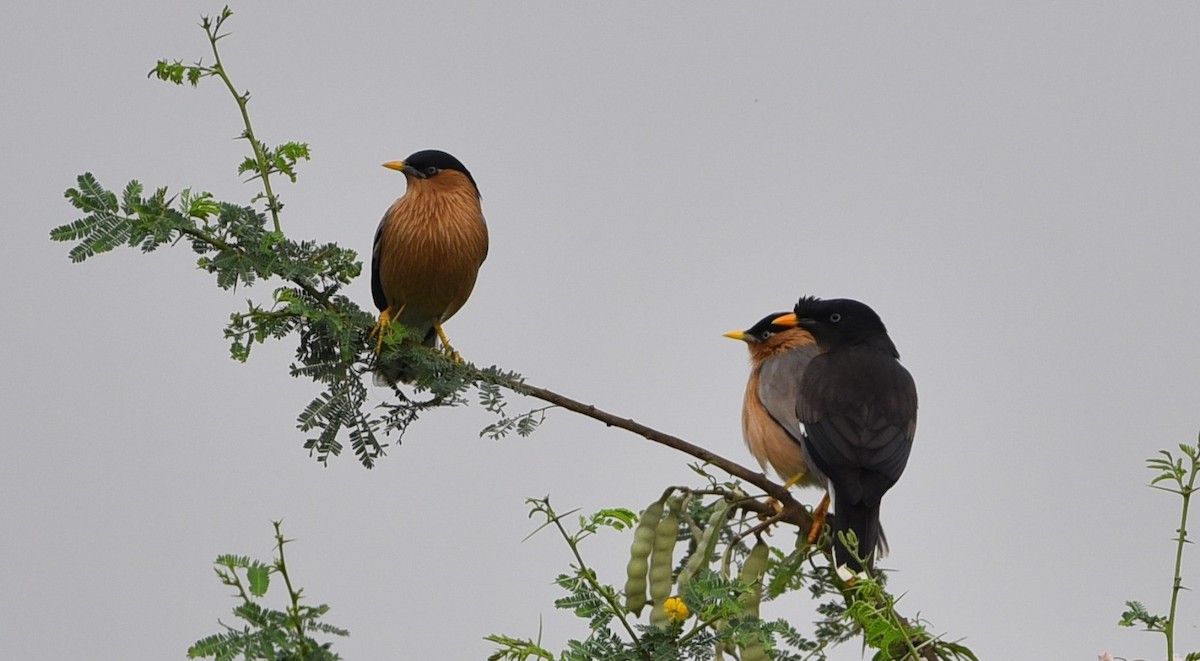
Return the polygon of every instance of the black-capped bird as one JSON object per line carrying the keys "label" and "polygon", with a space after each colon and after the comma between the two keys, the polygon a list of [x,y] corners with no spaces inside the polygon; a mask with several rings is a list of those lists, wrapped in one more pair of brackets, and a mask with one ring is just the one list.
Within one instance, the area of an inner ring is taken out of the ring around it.
{"label": "black-capped bird", "polygon": [[770,468],[790,486],[794,484],[817,485],[807,467],[801,444],[801,427],[796,412],[800,378],[811,360],[819,351],[815,340],[807,330],[794,326],[790,327],[774,324],[773,320],[786,314],[779,312],[766,317],[744,331],[730,331],[723,336],[745,342],[750,352],[751,370],[744,396],[742,416],[743,437],[747,447],[765,472]]}
{"label": "black-capped bird", "polygon": [[[376,330],[381,345],[384,328],[398,321],[419,337],[423,346],[434,347],[439,337],[445,351],[457,358],[442,327],[464,304],[472,292],[480,268],[488,253],[488,233],[481,207],[481,197],[474,178],[458,159],[442,150],[417,151],[404,160],[385,163],[384,167],[402,172],[407,182],[407,192],[390,206],[379,225],[374,239],[371,268],[372,295],[381,315]],[[377,380],[388,383],[411,380],[412,376],[402,365],[388,365],[379,367]]]}
{"label": "black-capped bird", "polygon": [[791,313],[772,320],[776,326],[804,328],[816,341],[820,353],[811,359],[800,380],[795,412],[804,429],[802,443],[809,470],[833,493],[834,566],[856,572],[864,568],[837,540],[837,533],[852,529],[859,540],[859,554],[871,561],[871,555],[881,537],[879,516],[882,496],[897,482],[907,463],[914,438],[917,418],[917,391],[911,374],[900,364],[898,352],[879,316],[867,305],[854,300],[805,297],[800,299]]}

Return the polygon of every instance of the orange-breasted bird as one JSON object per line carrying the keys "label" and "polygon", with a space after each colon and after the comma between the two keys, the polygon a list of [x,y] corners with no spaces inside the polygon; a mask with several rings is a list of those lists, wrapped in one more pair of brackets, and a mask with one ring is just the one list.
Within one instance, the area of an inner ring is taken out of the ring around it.
{"label": "orange-breasted bird", "polygon": [[881,537],[879,516],[882,496],[897,482],[907,463],[915,434],[918,401],[915,383],[910,373],[899,363],[899,354],[879,316],[869,306],[854,300],[803,297],[791,313],[772,320],[776,326],[802,328],[814,337],[820,352],[808,364],[800,380],[795,414],[804,427],[802,443],[808,467],[833,495],[835,567],[845,566],[852,572],[862,571],[862,565],[838,540],[837,533],[852,529],[859,540],[859,555],[865,556],[869,567],[871,555]]}
{"label": "orange-breasted bird", "polygon": [[[417,151],[404,160],[385,163],[384,167],[403,172],[408,190],[390,206],[379,225],[374,239],[371,268],[372,295],[381,317],[376,328],[381,343],[384,329],[393,322],[399,322],[420,338],[423,345],[433,348],[439,338],[445,350],[457,358],[441,326],[464,305],[472,291],[480,268],[488,253],[488,233],[481,206],[481,197],[474,178],[458,159],[442,150]],[[402,366],[388,365],[377,370],[378,380],[390,383],[413,378]]]}
{"label": "orange-breasted bird", "polygon": [[769,467],[790,486],[794,484],[817,485],[808,471],[801,443],[801,429],[796,409],[800,379],[809,363],[819,352],[815,339],[807,330],[796,326],[780,326],[772,321],[786,314],[781,312],[769,315],[744,331],[730,331],[723,336],[745,342],[750,352],[751,370],[744,396],[742,416],[743,437],[748,448],[765,472]]}

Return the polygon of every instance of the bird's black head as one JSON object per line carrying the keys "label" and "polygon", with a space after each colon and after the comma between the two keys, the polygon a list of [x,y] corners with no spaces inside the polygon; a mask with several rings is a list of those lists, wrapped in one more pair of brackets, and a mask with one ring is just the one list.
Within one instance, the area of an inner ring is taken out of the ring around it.
{"label": "bird's black head", "polygon": [[446,152],[438,150],[422,150],[412,154],[402,162],[385,163],[385,167],[401,170],[406,174],[421,179],[427,179],[435,176],[443,170],[451,170],[460,172],[468,178],[478,194],[478,187],[473,177],[464,164],[454,156]]}
{"label": "bird's black head", "polygon": [[868,306],[858,301],[847,299],[834,299],[824,300],[814,297],[801,297],[797,303],[789,319],[774,319],[773,323],[795,324],[808,330],[825,350],[839,346],[856,345],[869,345],[886,351],[898,358],[898,353],[880,317]]}
{"label": "bird's black head", "polygon": [[789,327],[773,323],[775,319],[786,314],[782,312],[766,316],[748,329],[741,331],[731,331],[725,334],[725,337],[744,341],[750,344],[755,344],[764,342],[776,334],[787,331]]}

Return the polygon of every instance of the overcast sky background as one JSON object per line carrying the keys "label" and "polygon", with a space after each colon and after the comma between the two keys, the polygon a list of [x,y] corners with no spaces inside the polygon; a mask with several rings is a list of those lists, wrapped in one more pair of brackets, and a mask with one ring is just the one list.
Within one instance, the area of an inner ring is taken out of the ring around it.
{"label": "overcast sky background", "polygon": [[[908,471],[883,504],[895,593],[906,593],[902,606],[987,659],[1163,658],[1161,637],[1116,627],[1125,599],[1142,599],[1158,613],[1167,609],[1178,499],[1146,488],[1145,457],[1194,439],[1200,426],[1200,39],[1200,6],[1188,3],[909,3],[851,7],[794,3],[392,3],[238,2],[222,55],[266,142],[309,141],[314,155],[295,186],[278,181],[289,235],[339,243],[367,256],[376,222],[405,183],[379,164],[431,146],[456,154],[472,171],[483,193],[492,247],[472,299],[446,329],[470,360],[518,370],[536,383],[637,419],[752,465],[739,433],[747,352],[720,334],[789,307],[799,294],[860,298],[880,312],[920,388],[921,420]],[[566,545],[528,519],[524,497],[549,495],[558,508],[644,507],[669,483],[695,483],[686,456],[560,411],[532,439],[480,440],[488,416],[476,407],[430,414],[371,472],[347,454],[324,468],[308,457],[293,419],[318,389],[287,375],[291,343],[259,348],[248,365],[231,362],[220,329],[248,295],[265,301],[271,288],[219,292],[184,246],[146,256],[126,249],[73,266],[47,231],[77,217],[61,195],[86,170],[117,191],[132,177],[152,187],[195,187],[243,203],[257,192],[233,171],[245,154],[236,107],[217,80],[183,89],[145,78],[157,58],[209,59],[198,15],[219,12],[221,3],[125,1],[10,5],[0,46],[0,180],[6,205],[3,253],[4,459],[0,464],[0,652],[11,659],[178,659],[236,605],[209,566],[219,552],[271,557],[271,519],[284,518],[291,570],[311,601],[334,606],[327,619],[353,632],[334,646],[348,659],[485,659],[487,633],[538,636],[555,649],[587,624],[553,609],[553,577],[571,561]],[[629,536],[606,532],[583,549],[608,582],[621,585]],[[1182,597],[1180,647],[1200,650],[1200,596]],[[806,630],[806,600],[799,595],[763,609]],[[1200,586],[1200,551],[1187,553],[1186,584]],[[861,657],[853,642],[831,655],[839,661]],[[365,277],[348,292],[369,307]]]}

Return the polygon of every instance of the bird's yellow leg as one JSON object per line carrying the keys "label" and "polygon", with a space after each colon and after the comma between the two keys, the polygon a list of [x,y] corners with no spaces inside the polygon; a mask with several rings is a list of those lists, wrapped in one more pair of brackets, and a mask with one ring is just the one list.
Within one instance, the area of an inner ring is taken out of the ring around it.
{"label": "bird's yellow leg", "polygon": [[377,355],[381,352],[385,330],[392,322],[403,311],[403,306],[393,314],[391,311],[393,309],[389,307],[380,312],[379,319],[371,332],[371,337],[377,337],[375,352]]}
{"label": "bird's yellow leg", "polygon": [[452,360],[458,363],[462,363],[464,362],[460,354],[451,347],[447,336],[442,328],[440,323],[435,323],[434,327],[440,339],[444,350]]}
{"label": "bird's yellow leg", "polygon": [[816,542],[824,526],[828,509],[831,501],[830,495],[827,490],[824,496],[813,513],[813,522],[808,535],[808,541],[810,544]]}

